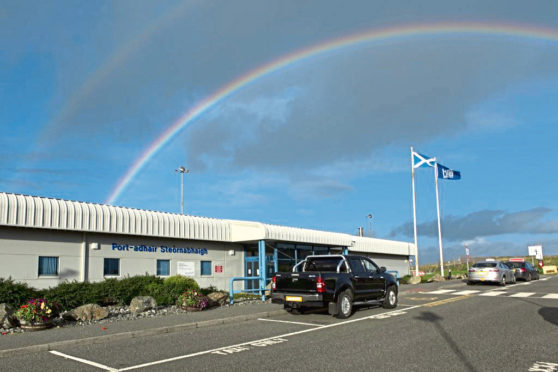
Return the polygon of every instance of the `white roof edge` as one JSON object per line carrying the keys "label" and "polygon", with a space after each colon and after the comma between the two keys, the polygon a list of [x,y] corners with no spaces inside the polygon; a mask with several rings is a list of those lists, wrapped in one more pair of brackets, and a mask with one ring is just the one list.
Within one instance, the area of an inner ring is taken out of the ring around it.
{"label": "white roof edge", "polygon": [[412,243],[356,236],[344,233],[268,224],[252,221],[220,219],[185,215],[92,203],[0,192],[0,225],[22,227],[118,234],[198,240],[218,241],[237,243],[270,240],[335,247],[347,247],[353,252],[383,253],[401,255],[416,255],[416,247]]}
{"label": "white roof edge", "polygon": [[416,255],[416,248],[414,244],[409,242],[391,240],[365,237],[353,236],[353,245],[349,249],[350,251],[357,252],[382,253],[389,254],[403,255],[407,256],[412,255]]}
{"label": "white roof edge", "polygon": [[[185,239],[217,241],[230,241],[230,225],[224,220],[154,211],[92,203],[0,192],[0,225],[8,226],[62,230],[161,237]],[[169,224],[183,224],[186,228],[182,230],[176,229],[171,235],[169,228]],[[31,206],[35,209],[33,213],[25,213]],[[43,205],[38,211],[35,205]],[[60,218],[61,212],[66,214],[64,218]],[[72,214],[69,218],[68,213]]]}

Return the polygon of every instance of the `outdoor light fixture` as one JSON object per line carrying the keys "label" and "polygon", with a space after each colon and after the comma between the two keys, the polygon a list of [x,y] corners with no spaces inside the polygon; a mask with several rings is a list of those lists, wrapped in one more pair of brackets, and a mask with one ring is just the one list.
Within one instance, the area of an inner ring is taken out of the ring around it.
{"label": "outdoor light fixture", "polygon": [[180,173],[181,177],[181,215],[183,215],[184,206],[183,205],[183,183],[184,185],[183,179],[184,173],[190,173],[190,170],[184,167],[185,166],[181,166],[177,169],[174,171]]}

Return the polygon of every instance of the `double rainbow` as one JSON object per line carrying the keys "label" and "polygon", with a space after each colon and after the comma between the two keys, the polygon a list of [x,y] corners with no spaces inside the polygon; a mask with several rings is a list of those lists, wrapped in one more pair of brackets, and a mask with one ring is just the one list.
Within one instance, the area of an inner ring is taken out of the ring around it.
{"label": "double rainbow", "polygon": [[208,110],[247,85],[255,81],[294,63],[328,52],[357,45],[391,39],[400,39],[419,36],[454,35],[487,35],[511,37],[517,37],[526,39],[545,40],[553,42],[558,42],[558,30],[554,29],[512,24],[476,23],[435,23],[433,24],[417,24],[370,30],[338,38],[308,47],[283,56],[243,75],[225,85],[192,107],[160,134],[158,138],[149,145],[126,171],[116,184],[105,201],[106,205],[114,203],[136,175],[155,154],[178,134],[182,130],[193,122]]}

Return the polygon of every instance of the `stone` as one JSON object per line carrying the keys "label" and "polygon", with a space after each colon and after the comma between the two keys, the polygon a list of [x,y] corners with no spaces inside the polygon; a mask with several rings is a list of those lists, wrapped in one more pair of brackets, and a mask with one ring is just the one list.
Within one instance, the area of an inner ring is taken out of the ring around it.
{"label": "stone", "polygon": [[207,295],[207,296],[209,300],[209,307],[218,306],[223,306],[227,301],[230,295],[226,292],[212,292]]}
{"label": "stone", "polygon": [[12,328],[16,326],[16,322],[14,317],[13,314],[15,313],[15,309],[10,305],[5,303],[1,303],[3,304],[0,304],[0,328],[8,329]]}
{"label": "stone", "polygon": [[86,304],[72,310],[67,314],[68,318],[72,318],[74,320],[88,321],[93,320],[99,320],[107,318],[109,314],[108,310],[96,304]]}
{"label": "stone", "polygon": [[427,281],[429,283],[434,282],[438,282],[445,281],[445,280],[440,274],[436,274]]}
{"label": "stone", "polygon": [[149,296],[137,296],[132,299],[130,305],[130,312],[135,315],[139,314],[152,309],[156,309],[157,305],[156,301],[153,297]]}
{"label": "stone", "polygon": [[419,276],[413,276],[409,278],[408,283],[409,284],[417,284],[421,283],[421,277]]}

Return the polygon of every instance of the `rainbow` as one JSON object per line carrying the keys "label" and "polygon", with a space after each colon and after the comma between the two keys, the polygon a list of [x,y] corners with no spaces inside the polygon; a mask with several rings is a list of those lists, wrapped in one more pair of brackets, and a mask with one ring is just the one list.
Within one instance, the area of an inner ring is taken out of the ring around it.
{"label": "rainbow", "polygon": [[475,23],[435,23],[431,24],[415,24],[403,26],[397,26],[380,29],[374,29],[338,38],[308,47],[283,56],[243,75],[225,85],[195,105],[168,127],[164,131],[161,135],[146,148],[118,181],[105,201],[106,205],[114,203],[131,181],[145,165],[157,152],[183,129],[192,123],[208,110],[244,87],[255,81],[294,63],[302,61],[332,51],[361,44],[391,39],[399,39],[420,36],[430,36],[459,34],[470,35],[478,35],[511,36],[539,40],[558,41],[558,30],[554,29],[513,24]]}
{"label": "rainbow", "polygon": [[70,98],[58,113],[48,124],[44,126],[43,131],[37,138],[44,143],[47,143],[58,136],[63,129],[65,122],[74,115],[92,93],[98,88],[101,83],[109,78],[113,72],[141,48],[143,44],[164,26],[174,21],[188,9],[192,5],[185,2],[171,7],[155,20],[146,26],[144,30],[138,35],[127,43],[124,48],[120,49],[94,71],[89,76],[78,89],[71,94]]}

